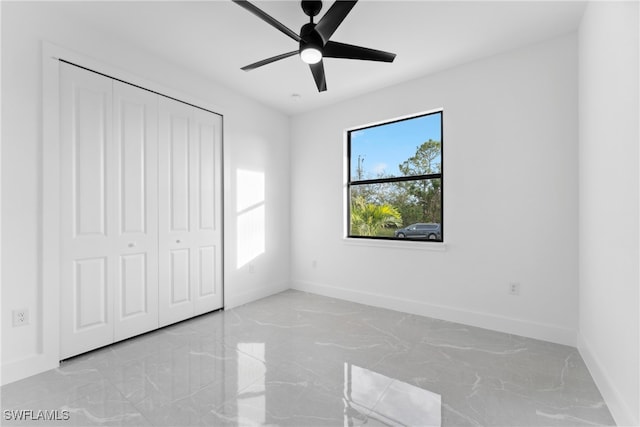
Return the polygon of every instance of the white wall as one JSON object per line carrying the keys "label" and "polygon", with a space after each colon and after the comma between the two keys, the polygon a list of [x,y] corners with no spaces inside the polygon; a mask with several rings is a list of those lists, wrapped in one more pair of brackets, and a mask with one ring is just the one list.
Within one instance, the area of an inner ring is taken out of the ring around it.
{"label": "white wall", "polygon": [[[577,238],[577,36],[568,36],[478,61],[292,118],[292,233],[292,283],[295,288],[575,346],[578,317]],[[344,178],[343,139],[344,129],[441,107],[444,111],[444,250],[428,250],[429,246],[441,249],[442,245],[426,243],[415,245],[366,245],[350,243],[343,239]],[[521,296],[507,295],[508,282],[521,282]]]}
{"label": "white wall", "polygon": [[580,282],[579,313],[579,348],[618,425],[635,426],[640,425],[639,291],[639,173],[639,64],[639,8],[637,2],[591,2],[586,9],[579,32],[579,189],[579,276]]}
{"label": "white wall", "polygon": [[[43,301],[42,252],[42,156],[43,148],[42,41],[48,41],[146,81],[175,95],[198,100],[224,114],[225,209],[225,306],[230,307],[288,288],[289,280],[289,118],[244,97],[201,76],[133,48],[127,41],[104,37],[96,31],[57,12],[55,3],[2,2],[2,287],[1,291],[2,323],[2,384],[55,366],[57,355],[47,343],[56,322],[42,317],[43,307],[58,301]],[[264,252],[239,269],[237,261],[238,248],[246,243],[237,240],[236,185],[237,170],[247,170],[264,174],[265,197]],[[31,315],[30,325],[18,328],[11,327],[11,310],[18,308],[29,308]],[[122,2],[123,13],[126,13],[126,2]]]}

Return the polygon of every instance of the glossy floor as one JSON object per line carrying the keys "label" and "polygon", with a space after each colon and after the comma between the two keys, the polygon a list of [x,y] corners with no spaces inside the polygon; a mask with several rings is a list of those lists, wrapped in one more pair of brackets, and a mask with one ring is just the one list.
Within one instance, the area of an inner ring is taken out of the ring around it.
{"label": "glossy floor", "polygon": [[[580,355],[574,348],[295,291],[287,291],[231,310],[213,313],[71,359],[56,369],[0,388],[4,423],[42,425],[107,425],[162,426],[205,425],[377,426],[388,425],[435,426],[538,426],[613,425],[613,420]],[[69,419],[57,421],[6,421],[20,416],[31,418],[57,417]]]}

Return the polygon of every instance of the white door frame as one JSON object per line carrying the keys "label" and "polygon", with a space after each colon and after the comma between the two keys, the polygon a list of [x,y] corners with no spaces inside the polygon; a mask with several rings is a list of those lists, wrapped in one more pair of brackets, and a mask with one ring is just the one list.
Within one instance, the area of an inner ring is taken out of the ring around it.
{"label": "white door frame", "polygon": [[[39,331],[38,352],[31,357],[15,362],[18,369],[3,369],[5,375],[4,382],[9,382],[47,370],[58,367],[60,358],[60,253],[60,172],[59,168],[60,150],[59,125],[59,59],[64,60],[109,76],[217,113],[223,117],[222,160],[223,197],[221,197],[223,217],[224,217],[224,201],[225,177],[228,166],[224,153],[224,109],[218,105],[162,85],[110,65],[84,54],[44,41],[42,48],[43,107],[42,196],[42,277],[39,295],[40,316],[37,323]],[[224,232],[221,242],[224,248]],[[13,370],[15,377],[10,378]],[[225,274],[223,270],[223,288]]]}

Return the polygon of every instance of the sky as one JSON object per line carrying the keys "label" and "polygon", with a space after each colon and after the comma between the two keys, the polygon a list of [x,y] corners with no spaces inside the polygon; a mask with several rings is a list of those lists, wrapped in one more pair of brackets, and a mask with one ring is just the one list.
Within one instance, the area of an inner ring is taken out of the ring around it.
{"label": "sky", "polygon": [[396,176],[401,175],[397,166],[415,154],[418,146],[430,139],[441,142],[441,112],[392,123],[351,131],[351,173],[353,178],[357,179],[357,170],[359,157],[363,171],[362,179],[375,178],[381,173]]}

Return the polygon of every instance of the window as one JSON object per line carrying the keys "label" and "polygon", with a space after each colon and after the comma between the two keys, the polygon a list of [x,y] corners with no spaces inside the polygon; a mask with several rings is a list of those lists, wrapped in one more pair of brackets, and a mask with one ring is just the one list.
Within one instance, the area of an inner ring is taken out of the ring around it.
{"label": "window", "polygon": [[348,238],[443,241],[443,204],[442,131],[443,111],[437,111],[347,131],[348,179],[347,187],[348,225]]}

